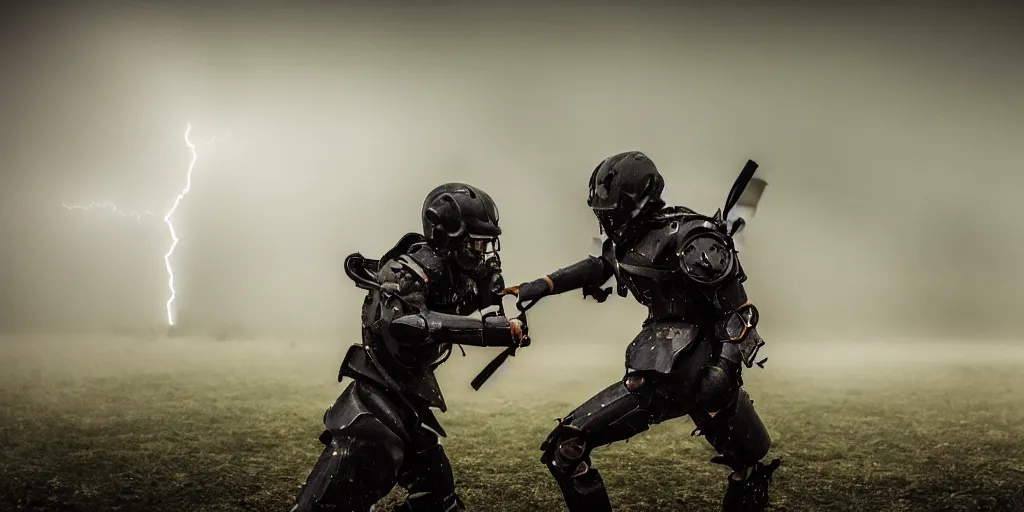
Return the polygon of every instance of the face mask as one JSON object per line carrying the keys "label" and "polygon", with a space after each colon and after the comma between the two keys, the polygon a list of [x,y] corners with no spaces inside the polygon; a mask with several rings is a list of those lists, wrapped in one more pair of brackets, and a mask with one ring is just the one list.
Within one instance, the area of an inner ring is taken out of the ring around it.
{"label": "face mask", "polygon": [[498,262],[498,253],[500,246],[498,238],[468,236],[457,250],[455,254],[455,260],[458,266],[473,277],[480,277],[487,273],[488,269]]}

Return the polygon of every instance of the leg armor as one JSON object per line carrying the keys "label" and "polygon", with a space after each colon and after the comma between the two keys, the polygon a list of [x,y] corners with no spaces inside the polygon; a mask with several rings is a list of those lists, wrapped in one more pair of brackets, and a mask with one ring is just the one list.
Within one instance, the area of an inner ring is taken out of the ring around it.
{"label": "leg armor", "polygon": [[742,382],[740,365],[723,357],[719,357],[703,367],[697,380],[696,410],[697,414],[703,413],[713,417],[729,408],[736,403]]}
{"label": "leg armor", "polygon": [[781,465],[781,459],[776,458],[767,464],[758,462],[744,472],[730,475],[729,482],[723,504],[723,512],[760,512],[765,510],[769,502],[769,496],[768,492],[772,481],[774,471]]}
{"label": "leg armor", "polygon": [[404,425],[403,411],[387,398],[383,391],[371,383],[354,381],[324,415],[325,430],[319,437],[325,448],[299,493],[293,512],[310,512],[326,510],[341,510],[355,512],[369,512],[374,504],[389,493],[394,486],[404,459],[407,434]]}
{"label": "leg armor", "polygon": [[[773,473],[782,462],[777,458],[767,465],[759,461],[767,455],[771,445],[771,440],[767,430],[754,409],[752,400],[743,388],[739,387],[732,400],[724,400],[719,397],[700,397],[698,403],[703,407],[690,415],[699,431],[720,455],[711,461],[729,466],[734,471],[730,476],[724,506],[725,512],[756,512],[764,510],[768,503],[768,491]],[[701,387],[702,391],[716,389],[732,390],[732,385],[712,367]],[[723,402],[728,405],[720,407]]]}
{"label": "leg armor", "polygon": [[413,449],[409,450],[398,483],[409,492],[405,502],[395,508],[394,512],[460,512],[465,510],[464,504],[456,493],[453,472],[448,458],[436,435],[424,429],[420,429],[413,442]]}
{"label": "leg armor", "polygon": [[648,429],[651,422],[652,394],[647,392],[643,377],[633,374],[622,381],[607,387],[561,420],[558,425],[541,446],[543,453],[541,460],[553,475],[561,490],[567,506],[570,512],[611,512],[611,505],[601,477],[597,470],[591,467],[590,454],[594,448],[629,438]]}

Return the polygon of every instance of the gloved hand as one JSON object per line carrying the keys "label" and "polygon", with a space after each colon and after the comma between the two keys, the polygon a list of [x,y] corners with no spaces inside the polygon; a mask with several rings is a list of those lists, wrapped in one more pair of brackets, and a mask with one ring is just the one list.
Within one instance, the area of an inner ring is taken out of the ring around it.
{"label": "gloved hand", "polygon": [[517,346],[524,346],[524,342],[528,341],[528,327],[521,319],[511,319],[509,322],[513,340]]}
{"label": "gloved hand", "polygon": [[530,282],[524,283],[518,286],[518,296],[517,305],[521,311],[525,311],[531,307],[542,298],[552,293],[552,286],[549,279],[545,277]]}

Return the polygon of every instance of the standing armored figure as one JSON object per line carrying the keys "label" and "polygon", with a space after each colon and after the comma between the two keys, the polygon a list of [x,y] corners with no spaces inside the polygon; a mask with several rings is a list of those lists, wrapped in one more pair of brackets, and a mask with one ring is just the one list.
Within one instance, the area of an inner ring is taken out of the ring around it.
{"label": "standing armored figure", "polygon": [[570,512],[611,512],[611,507],[601,476],[591,463],[591,451],[598,447],[627,439],[663,421],[689,414],[698,429],[720,455],[711,460],[732,469],[724,500],[724,511],[762,511],[768,503],[768,487],[780,460],[763,463],[772,442],[742,385],[741,368],[751,367],[763,342],[757,333],[758,312],[744,292],[745,277],[730,235],[735,233],[720,213],[710,218],[683,207],[667,207],[661,197],[665,182],[652,161],[640,151],[611,156],[596,167],[589,181],[589,202],[606,237],[600,257],[591,257],[518,287],[521,308],[528,308],[545,296],[579,289],[603,303],[610,290],[599,288],[614,275],[620,296],[630,293],[650,311],[642,329],[626,349],[626,370],[623,379],[606,388],[564,417],[544,442],[542,461],[556,479]]}
{"label": "standing armored figure", "polygon": [[448,512],[465,509],[456,493],[452,469],[438,438],[446,435],[430,408],[447,409],[433,371],[449,357],[454,345],[493,347],[521,346],[526,338],[524,323],[491,310],[476,318],[467,315],[498,306],[504,286],[498,254],[499,242],[498,209],[489,195],[475,187],[457,182],[439,186],[428,194],[422,206],[423,234],[407,234],[379,260],[369,260],[356,253],[345,259],[346,274],[368,292],[362,308],[362,343],[349,347],[337,378],[349,377],[353,380],[323,417],[324,430],[319,439],[326,446],[297,497],[293,512],[322,511],[367,512],[397,484],[409,490],[409,497],[396,511]]}

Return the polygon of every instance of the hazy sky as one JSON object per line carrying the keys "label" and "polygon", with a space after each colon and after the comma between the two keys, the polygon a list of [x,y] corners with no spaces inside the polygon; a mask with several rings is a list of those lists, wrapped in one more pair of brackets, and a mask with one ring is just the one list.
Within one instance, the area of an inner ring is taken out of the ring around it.
{"label": "hazy sky", "polygon": [[[741,7],[614,10],[602,7],[436,8],[263,7],[241,1],[214,9],[194,3],[91,4],[11,13],[3,34],[2,241],[0,248],[0,328],[133,328],[163,325],[167,285],[162,257],[171,242],[162,218],[183,186],[191,155],[183,137],[188,122],[198,156],[190,192],[174,217],[180,240],[175,256],[180,321],[198,329],[240,328],[258,334],[355,336],[360,294],[343,275],[341,261],[351,251],[377,257],[405,232],[418,230],[421,197],[439,181],[464,180],[490,191],[503,214],[503,254],[508,282],[527,280],[586,256],[597,225],[585,204],[588,173],[605,156],[634,148],[648,152],[666,176],[669,200],[713,213],[747,158],[756,159],[769,185],[743,254],[751,297],[761,306],[764,330],[776,338],[891,332],[908,334],[1012,332],[1024,309],[1023,232],[1017,225],[1024,179],[1018,169],[1024,133],[1024,51],[1021,10],[841,7],[822,11]],[[631,337],[643,313],[621,299],[599,307],[572,296],[537,310],[533,328],[584,336]],[[110,201],[127,210],[151,210],[141,223],[101,212],[67,211],[60,205]]]}

